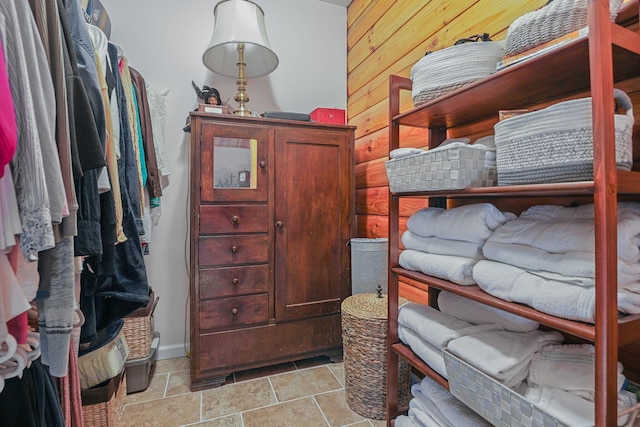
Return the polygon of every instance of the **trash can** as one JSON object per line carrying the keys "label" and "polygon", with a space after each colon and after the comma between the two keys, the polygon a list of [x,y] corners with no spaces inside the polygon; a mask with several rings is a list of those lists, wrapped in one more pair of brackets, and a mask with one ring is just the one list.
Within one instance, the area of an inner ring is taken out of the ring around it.
{"label": "trash can", "polygon": [[[386,295],[381,295],[367,293],[350,296],[342,302],[342,332],[345,378],[345,389],[347,405],[354,411],[364,417],[381,420],[386,419],[387,363],[388,300]],[[403,358],[399,358],[399,407],[407,409],[410,398],[410,364]],[[399,297],[399,304],[405,304],[407,300]]]}
{"label": "trash can", "polygon": [[379,285],[385,294],[387,293],[388,261],[388,238],[354,238],[350,240],[351,250],[352,295],[364,293],[376,293]]}

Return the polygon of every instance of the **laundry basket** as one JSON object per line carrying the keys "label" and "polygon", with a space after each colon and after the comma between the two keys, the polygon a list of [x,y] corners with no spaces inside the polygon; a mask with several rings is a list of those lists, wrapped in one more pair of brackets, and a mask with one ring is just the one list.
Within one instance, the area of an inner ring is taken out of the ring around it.
{"label": "laundry basket", "polygon": [[[386,419],[387,362],[387,332],[388,326],[387,315],[388,311],[387,306],[388,300],[386,295],[368,293],[350,296],[342,302],[342,332],[344,360],[346,401],[350,408],[362,416],[373,419]],[[399,368],[399,406],[401,410],[407,408],[410,400],[410,364],[404,359],[400,357]],[[400,298],[399,305],[408,301]]]}

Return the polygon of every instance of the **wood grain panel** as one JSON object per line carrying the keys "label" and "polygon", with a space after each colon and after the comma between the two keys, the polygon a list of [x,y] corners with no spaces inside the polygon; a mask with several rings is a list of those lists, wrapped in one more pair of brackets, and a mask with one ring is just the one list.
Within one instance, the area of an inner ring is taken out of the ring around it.
{"label": "wood grain panel", "polygon": [[[389,138],[388,126],[368,135],[364,136],[356,141],[355,150],[355,164],[382,158],[387,159],[389,150],[388,145]],[[401,127],[400,131],[402,142],[404,147],[416,147],[423,148],[428,145],[428,132],[424,129],[412,127]]]}
{"label": "wood grain panel", "polygon": [[370,187],[387,186],[388,184],[388,179],[385,167],[385,159],[377,159],[369,162],[356,165],[355,170],[355,189]]}
{"label": "wood grain panel", "polygon": [[389,192],[388,187],[372,187],[356,190],[356,214],[381,215],[388,215],[388,201]]}
{"label": "wood grain panel", "polygon": [[389,0],[385,1],[378,1],[370,2],[357,19],[350,25],[348,20],[347,48],[350,49],[364,38],[366,39],[370,39],[376,26],[384,16],[395,9],[397,9],[405,0],[398,1],[394,0]]}

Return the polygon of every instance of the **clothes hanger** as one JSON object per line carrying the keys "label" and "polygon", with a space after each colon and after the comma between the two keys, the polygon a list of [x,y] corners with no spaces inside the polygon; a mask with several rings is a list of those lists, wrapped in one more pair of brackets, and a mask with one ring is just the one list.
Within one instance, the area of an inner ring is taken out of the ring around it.
{"label": "clothes hanger", "polygon": [[7,334],[2,343],[0,343],[0,364],[1,364],[8,360],[13,356],[16,351],[17,347],[17,342],[15,338],[11,334]]}
{"label": "clothes hanger", "polygon": [[24,370],[26,366],[28,361],[28,357],[25,350],[21,347],[17,347],[15,352],[11,358],[0,365],[0,374],[5,380],[16,377],[21,377]]}

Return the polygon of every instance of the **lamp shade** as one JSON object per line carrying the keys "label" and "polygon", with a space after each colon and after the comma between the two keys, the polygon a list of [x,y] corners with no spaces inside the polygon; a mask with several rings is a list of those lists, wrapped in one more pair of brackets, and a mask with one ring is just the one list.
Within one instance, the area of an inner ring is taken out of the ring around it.
{"label": "lamp shade", "polygon": [[251,78],[261,77],[268,74],[277,68],[279,62],[277,56],[272,49],[266,31],[264,20],[264,11],[256,4],[247,0],[222,0],[214,7],[214,30],[208,47],[203,54],[203,62],[206,67],[217,74],[228,77],[238,77],[238,45],[243,42],[244,46],[245,78]]}

